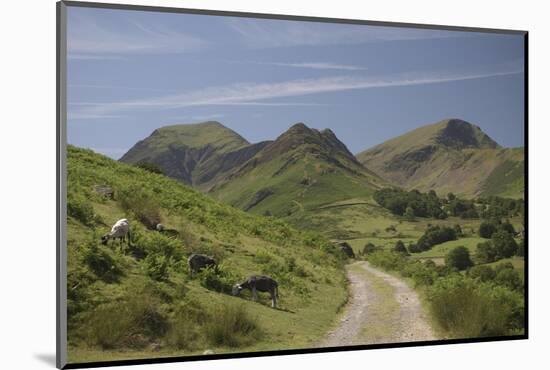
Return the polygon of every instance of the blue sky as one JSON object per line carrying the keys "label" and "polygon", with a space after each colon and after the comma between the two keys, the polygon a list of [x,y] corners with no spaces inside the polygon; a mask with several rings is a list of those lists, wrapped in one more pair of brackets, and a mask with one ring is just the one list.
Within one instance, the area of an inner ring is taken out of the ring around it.
{"label": "blue sky", "polygon": [[521,35],[510,35],[289,21],[68,7],[68,142],[118,159],[135,143],[163,125],[217,120],[252,142],[275,138],[297,121],[318,129],[331,128],[354,154],[419,126],[450,118],[461,118],[479,126],[501,145],[510,147],[523,145],[524,92],[523,39]]}

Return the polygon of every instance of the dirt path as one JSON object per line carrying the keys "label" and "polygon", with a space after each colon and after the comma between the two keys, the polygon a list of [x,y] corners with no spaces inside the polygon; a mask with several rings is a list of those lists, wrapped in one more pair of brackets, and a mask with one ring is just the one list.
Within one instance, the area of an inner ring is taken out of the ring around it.
{"label": "dirt path", "polygon": [[341,346],[363,344],[389,343],[434,340],[436,339],[427,321],[417,294],[401,280],[386,273],[372,267],[365,261],[360,261],[347,266],[347,276],[350,283],[350,299],[340,323],[336,329],[329,333],[321,345],[326,346]]}

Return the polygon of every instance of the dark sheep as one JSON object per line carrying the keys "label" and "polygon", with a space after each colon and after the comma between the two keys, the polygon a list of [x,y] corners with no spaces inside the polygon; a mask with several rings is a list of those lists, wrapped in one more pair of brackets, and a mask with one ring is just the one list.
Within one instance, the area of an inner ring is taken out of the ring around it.
{"label": "dark sheep", "polygon": [[217,269],[217,264],[215,260],[205,255],[197,254],[193,254],[188,258],[188,262],[190,274],[191,277],[196,273],[203,269],[207,267],[212,267]]}
{"label": "dark sheep", "polygon": [[339,244],[339,249],[350,258],[355,258],[355,255],[353,250],[351,246],[346,242],[343,242]]}
{"label": "dark sheep", "polygon": [[232,293],[236,296],[240,294],[243,289],[250,289],[252,293],[252,297],[253,301],[257,301],[257,291],[264,292],[269,292],[272,302],[272,307],[276,309],[277,301],[278,297],[279,299],[278,290],[278,283],[272,278],[268,276],[262,275],[254,275],[247,278],[243,283],[237,284],[233,287]]}

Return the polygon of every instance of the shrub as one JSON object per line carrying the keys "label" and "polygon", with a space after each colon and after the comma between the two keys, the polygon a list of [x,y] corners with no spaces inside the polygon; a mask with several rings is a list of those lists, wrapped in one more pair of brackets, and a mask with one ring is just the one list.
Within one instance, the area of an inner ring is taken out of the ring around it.
{"label": "shrub", "polygon": [[466,247],[462,246],[457,246],[450,251],[445,257],[445,262],[446,266],[460,270],[464,270],[474,265],[472,261],[471,262],[469,251]]}
{"label": "shrub", "polygon": [[511,234],[503,230],[500,230],[492,234],[491,240],[495,250],[498,259],[505,258],[509,258],[517,253],[518,246],[516,242]]}
{"label": "shrub", "polygon": [[456,233],[454,229],[449,227],[430,226],[421,237],[418,241],[417,246],[420,251],[425,251],[431,249],[435,245],[443,243],[449,241],[458,239]]}
{"label": "shrub", "polygon": [[380,249],[373,244],[374,243],[368,242],[363,248],[361,254],[364,255],[368,255],[373,253]]}
{"label": "shrub", "polygon": [[516,256],[524,257],[525,255],[525,244],[524,239],[521,239],[519,243],[518,244],[517,253],[516,251]]}
{"label": "shrub", "polygon": [[433,316],[443,330],[447,331],[453,338],[468,338],[506,335],[510,333],[514,310],[506,298],[497,299],[492,293],[493,289],[489,287],[486,289],[480,288],[478,283],[470,279],[466,279],[456,274],[446,278],[438,279],[429,291],[430,308]]}
{"label": "shrub", "polygon": [[409,254],[404,244],[400,239],[396,244],[393,249],[394,252],[399,253],[406,255],[410,255]]}
{"label": "shrub", "polygon": [[497,229],[495,223],[487,221],[485,221],[480,224],[479,229],[479,235],[480,237],[489,239],[492,235]]}
{"label": "shrub", "polygon": [[67,200],[67,215],[76,219],[86,226],[93,226],[95,217],[94,214],[94,210],[91,204],[82,196],[80,196],[69,193]]}
{"label": "shrub", "polygon": [[91,241],[83,247],[82,254],[82,260],[95,275],[100,279],[108,283],[117,282],[122,274],[122,271],[118,264],[117,259],[113,256],[113,252],[107,248],[98,245],[97,241]]}
{"label": "shrub", "polygon": [[473,267],[468,270],[468,277],[473,278],[471,279],[476,279],[482,282],[487,282],[491,281],[495,279],[496,275],[495,271],[489,266],[482,265],[478,265]]}
{"label": "shrub", "polygon": [[518,272],[514,269],[505,268],[507,269],[501,269],[496,275],[495,279],[495,283],[516,291],[523,291],[523,283]]}
{"label": "shrub", "polygon": [[259,327],[257,319],[249,314],[243,305],[239,304],[223,304],[217,306],[211,313],[211,317],[216,318],[207,322],[204,328],[207,340],[213,345],[219,346],[238,347],[252,343],[261,337],[262,332]]}
{"label": "shrub", "polygon": [[476,248],[475,257],[476,261],[481,264],[486,263],[490,263],[496,261],[497,253],[491,241],[488,241],[483,243],[479,243]]}
{"label": "shrub", "polygon": [[153,163],[147,162],[140,162],[135,165],[138,167],[152,173],[164,175],[164,173],[162,169],[157,165]]}
{"label": "shrub", "polygon": [[121,206],[127,211],[131,211],[140,222],[150,230],[155,230],[158,223],[161,223],[160,206],[153,193],[137,186],[131,186],[120,191],[118,196]]}
{"label": "shrub", "polygon": [[227,294],[231,294],[232,288],[235,283],[241,279],[237,276],[232,274],[225,269],[220,265],[217,270],[217,272],[215,268],[209,267],[202,269],[199,273],[199,279],[200,283],[204,288],[218,292]]}
{"label": "shrub", "polygon": [[145,265],[145,270],[148,276],[157,281],[164,281],[168,279],[168,273],[169,259],[163,255],[151,254],[146,257],[144,261]]}

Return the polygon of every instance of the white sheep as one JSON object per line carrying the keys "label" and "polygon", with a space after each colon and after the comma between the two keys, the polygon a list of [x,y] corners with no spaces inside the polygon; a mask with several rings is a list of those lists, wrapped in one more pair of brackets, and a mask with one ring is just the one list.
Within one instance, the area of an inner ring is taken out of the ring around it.
{"label": "white sheep", "polygon": [[106,234],[102,236],[101,241],[102,239],[102,244],[106,245],[110,239],[119,239],[119,241],[123,242],[126,240],[126,236],[128,236],[128,245],[130,245],[130,230],[129,223],[127,219],[120,219],[113,225],[111,231]]}

